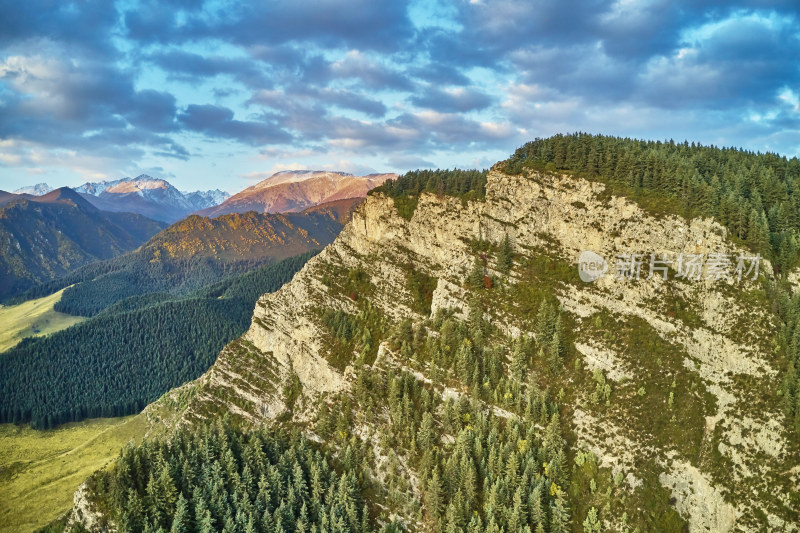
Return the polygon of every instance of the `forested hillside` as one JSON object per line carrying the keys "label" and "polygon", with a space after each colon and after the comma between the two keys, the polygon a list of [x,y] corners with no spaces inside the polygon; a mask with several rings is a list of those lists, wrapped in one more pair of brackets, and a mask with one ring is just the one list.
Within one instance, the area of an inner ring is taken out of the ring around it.
{"label": "forested hillside", "polygon": [[66,422],[95,417],[120,416],[137,412],[169,389],[196,378],[211,365],[221,349],[247,329],[256,300],[263,294],[276,290],[291,278],[313,254],[313,252],[259,268],[182,296],[158,293],[129,297],[90,320],[43,338],[27,339],[0,357],[0,422],[33,422],[34,427],[47,428]]}
{"label": "forested hillside", "polygon": [[56,311],[83,316],[92,316],[116,302],[130,297],[159,292],[182,295],[217,282],[227,277],[247,272],[262,265],[323,247],[334,239],[343,226],[357,200],[350,200],[348,204],[331,209],[317,208],[310,212],[286,214],[258,214],[253,212],[224,215],[214,219],[192,216],[173,225],[154,236],[139,249],[120,257],[87,266],[68,275],[33,288],[25,293],[19,300],[44,296],[71,285],[57,305]]}
{"label": "forested hillside", "polygon": [[[655,212],[679,214],[686,217],[701,216],[712,217],[728,229],[730,235],[772,262],[775,273],[784,276],[800,262],[800,160],[769,153],[762,154],[731,148],[707,147],[693,143],[655,142],[576,133],[535,140],[522,146],[502,166],[507,173],[521,173],[525,169],[569,172],[582,177],[599,180],[611,187],[611,192],[632,197]],[[779,340],[786,359],[780,387],[792,426],[800,435],[800,295],[791,295],[791,288],[776,283],[770,289],[772,304],[784,324]]]}
{"label": "forested hillside", "polygon": [[[780,224],[737,234],[741,227],[686,216],[716,216],[673,190],[665,169],[658,184],[641,179],[638,185],[580,168],[561,169],[518,155],[488,171],[416,171],[377,188],[355,213],[353,223],[284,288],[259,300],[248,332],[225,347],[207,373],[150,406],[154,439],[127,450],[115,468],[90,480],[92,499],[107,519],[125,530],[256,531],[372,530],[534,532],[791,530],[800,510],[798,430],[800,297],[792,295],[788,272],[797,262],[787,249],[796,229]],[[613,269],[596,283],[583,283],[573,262],[582,250],[595,250],[607,258],[643,247],[668,254],[760,253],[778,266],[747,280],[677,279],[616,278]],[[789,203],[795,186],[794,159],[667,143],[663,164],[701,167],[705,158],[731,173],[731,183],[744,183],[751,168],[766,164]],[[338,476],[315,508],[302,496],[312,489],[318,468],[292,455],[278,476],[260,465],[274,464],[262,432],[299,449],[311,448]],[[570,136],[576,146],[605,145],[604,158],[619,162],[639,142]],[[747,198],[728,194],[732,202],[749,206],[769,189],[759,181]],[[343,485],[358,504],[349,508],[340,497]],[[635,156],[634,174],[647,172],[641,153]],[[100,313],[97,319],[126,305],[123,301]],[[226,434],[231,453],[218,441]],[[767,213],[776,205],[762,198]]]}
{"label": "forested hillside", "polygon": [[517,174],[527,169],[570,172],[582,177],[599,180],[611,186],[611,192],[628,196],[662,212],[678,214],[686,217],[703,216],[713,217],[728,229],[731,235],[772,261],[777,272],[785,272],[797,264],[800,247],[800,160],[769,153],[762,154],[731,148],[720,148],[689,143],[649,141],[577,133],[535,140],[522,146],[502,166],[507,173]]}
{"label": "forested hillside", "polygon": [[348,462],[335,464],[320,451],[318,445],[294,433],[261,430],[244,432],[219,421],[215,424],[178,433],[172,441],[150,440],[137,447],[126,447],[110,471],[98,473],[90,482],[109,511],[109,517],[124,531],[160,531],[201,532],[228,531],[258,532],[321,531],[361,533],[373,530],[365,498],[367,485],[361,465],[364,451],[351,451]]}
{"label": "forested hillside", "polygon": [[0,200],[0,299],[6,299],[19,294],[36,285],[62,276],[89,263],[114,257],[134,249],[165,227],[165,224],[131,213],[108,213],[98,210],[69,188],[62,188],[39,197],[9,194]]}

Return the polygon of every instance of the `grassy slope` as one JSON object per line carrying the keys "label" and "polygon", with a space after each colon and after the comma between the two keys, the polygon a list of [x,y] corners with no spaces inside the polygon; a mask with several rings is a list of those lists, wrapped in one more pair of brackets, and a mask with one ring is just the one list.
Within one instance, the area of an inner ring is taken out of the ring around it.
{"label": "grassy slope", "polygon": [[31,531],[45,525],[70,509],[72,505],[73,493],[86,478],[118,455],[121,448],[132,438],[140,438],[145,432],[145,419],[140,415],[121,418],[97,419],[67,424],[55,430],[39,431],[7,424],[0,425],[0,532]]}
{"label": "grassy slope", "polygon": [[31,336],[43,336],[66,328],[85,319],[52,310],[54,306],[61,299],[64,289],[48,296],[11,306],[0,306],[0,347],[0,352],[4,352],[19,343],[23,338]]}

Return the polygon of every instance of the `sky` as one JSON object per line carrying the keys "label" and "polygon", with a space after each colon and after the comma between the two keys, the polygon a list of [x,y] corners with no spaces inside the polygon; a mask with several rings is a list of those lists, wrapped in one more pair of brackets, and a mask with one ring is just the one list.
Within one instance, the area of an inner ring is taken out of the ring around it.
{"label": "sky", "polygon": [[340,170],[360,174],[434,167],[484,168],[507,157],[526,140],[577,131],[643,138],[684,140],[800,156],[800,7],[795,0],[709,1],[681,0],[404,0],[224,1],[154,0],[134,1],[0,0],[0,189],[9,190],[39,182],[59,186],[145,174],[166,179],[183,190],[223,189],[234,193],[282,169]]}

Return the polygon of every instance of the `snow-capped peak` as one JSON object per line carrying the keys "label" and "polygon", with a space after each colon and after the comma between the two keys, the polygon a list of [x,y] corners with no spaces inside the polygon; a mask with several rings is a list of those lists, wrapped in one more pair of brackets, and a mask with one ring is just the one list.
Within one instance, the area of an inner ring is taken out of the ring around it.
{"label": "snow-capped peak", "polygon": [[13,191],[16,194],[27,194],[35,196],[41,196],[46,194],[50,192],[54,189],[46,183],[40,183],[35,185],[23,187]]}

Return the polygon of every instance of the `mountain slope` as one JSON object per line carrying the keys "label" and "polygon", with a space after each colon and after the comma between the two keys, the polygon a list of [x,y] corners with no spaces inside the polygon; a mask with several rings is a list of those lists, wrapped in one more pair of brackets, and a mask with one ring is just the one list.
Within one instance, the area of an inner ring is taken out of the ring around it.
{"label": "mountain slope", "polygon": [[162,224],[139,215],[127,214],[121,216],[100,211],[69,188],[61,188],[41,196],[0,194],[0,273],[2,277],[0,284],[0,298],[18,293],[35,284],[61,276],[90,262],[110,258],[135,248],[162,228]]}
{"label": "mountain slope", "polygon": [[342,200],[339,205],[325,205],[301,213],[263,214],[252,212],[225,214],[212,219],[193,215],[173,225],[150,241],[145,247],[146,253],[159,257],[213,257],[219,259],[242,259],[267,255],[278,259],[307,251],[312,248],[321,248],[333,241],[335,237],[349,218],[349,213],[361,199]]}
{"label": "mountain slope", "polygon": [[[40,428],[93,416],[109,416],[133,413],[175,385],[194,378],[207,369],[223,345],[241,335],[248,325],[256,299],[266,290],[276,290],[315,252],[334,240],[360,199],[351,199],[316,207],[308,212],[283,214],[229,214],[211,220],[194,215],[165,229],[140,248],[121,257],[94,264],[36,289],[45,293],[69,284],[55,310],[92,319],[44,339],[26,340],[0,359],[0,391],[5,409],[0,409],[0,421],[31,421]],[[30,369],[31,360],[42,364]]]}
{"label": "mountain slope", "polygon": [[212,217],[228,213],[254,211],[261,213],[295,212],[327,202],[352,198],[363,198],[369,190],[396,176],[392,174],[379,174],[360,177],[341,172],[307,171],[284,171],[275,174],[264,180],[232,196],[220,205],[199,211],[199,215]]}
{"label": "mountain slope", "polygon": [[[252,424],[294,419],[313,435],[329,435],[344,448],[348,439],[374,450],[376,482],[404,486],[423,502],[422,510],[392,505],[406,524],[445,524],[444,508],[457,519],[465,488],[445,480],[443,506],[431,508],[430,480],[454,479],[460,446],[470,447],[469,429],[491,416],[546,425],[554,400],[569,448],[555,463],[546,435],[534,429],[515,443],[518,450],[542,446],[545,468],[520,466],[510,447],[498,459],[541,481],[553,500],[546,500],[546,520],[556,520],[560,498],[568,498],[573,524],[600,519],[610,527],[666,531],[794,530],[798,521],[800,479],[798,446],[777,393],[785,360],[776,347],[776,320],[763,285],[771,274],[767,263],[762,264],[760,281],[729,282],[615,278],[614,265],[597,283],[582,283],[574,263],[581,252],[589,249],[609,259],[627,253],[753,255],[729,239],[725,228],[710,220],[651,214],[625,198],[609,195],[606,185],[574,177],[536,172],[508,175],[498,165],[488,176],[483,199],[468,201],[422,193],[408,219],[399,215],[393,199],[381,194],[368,196],[336,241],[308,263],[290,284],[258,301],[250,330],[224,350],[208,373],[150,407],[152,413],[174,412],[176,398],[192,398],[176,410],[181,423],[200,422],[226,412]],[[433,429],[441,428],[442,467],[419,446],[422,425],[405,394],[417,388],[433,403]],[[503,241],[509,236],[514,267],[503,275]],[[512,493],[492,494],[502,508],[513,509]],[[381,460],[404,465],[392,475],[382,473]],[[380,396],[394,376],[404,376],[387,398]]]}
{"label": "mountain slope", "polygon": [[0,356],[0,422],[31,422],[34,427],[48,429],[64,423],[102,416],[121,416],[135,413],[170,389],[196,377],[206,370],[224,345],[241,335],[249,324],[254,303],[260,294],[273,291],[288,281],[313,252],[229,276],[211,286],[176,295],[165,292],[130,297],[83,322],[43,338],[29,338]]}
{"label": "mountain slope", "polygon": [[308,212],[283,214],[260,214],[252,212],[226,215],[211,219],[194,215],[174,224],[156,235],[138,250],[104,263],[93,265],[41,288],[46,293],[74,284],[65,293],[55,310],[77,315],[91,316],[118,301],[155,292],[183,294],[217,282],[228,276],[242,273],[262,265],[321,248],[332,242],[349,218],[349,214],[360,199],[352,199],[329,206],[320,206]]}
{"label": "mountain slope", "polygon": [[153,178],[146,175],[141,175],[136,178],[126,178],[118,180],[86,183],[74,189],[93,205],[105,211],[138,213],[163,222],[174,222],[197,210],[214,206],[228,197],[228,194],[218,190],[212,191],[181,192],[165,180]]}

